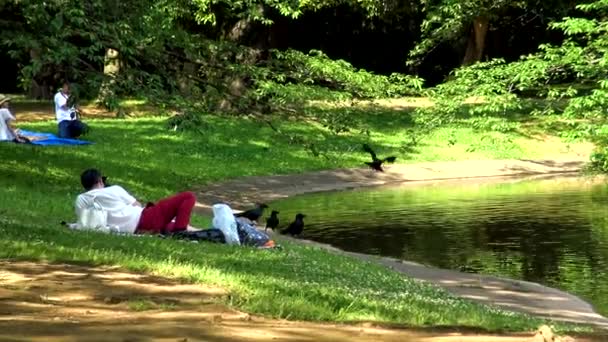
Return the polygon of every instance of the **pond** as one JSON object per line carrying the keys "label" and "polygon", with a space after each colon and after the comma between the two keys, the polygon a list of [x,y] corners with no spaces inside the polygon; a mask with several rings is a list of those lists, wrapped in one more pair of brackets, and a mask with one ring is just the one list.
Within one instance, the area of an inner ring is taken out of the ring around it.
{"label": "pond", "polygon": [[561,177],[552,179],[450,182],[429,183],[415,186],[409,185],[302,195],[272,204],[273,209],[278,208],[283,225],[291,221],[296,212],[304,212],[307,216],[303,238],[330,244],[349,251],[399,258],[437,267],[475,273],[489,274],[536,282],[571,292],[592,303],[598,312],[608,316],[608,187],[604,179],[590,178]]}

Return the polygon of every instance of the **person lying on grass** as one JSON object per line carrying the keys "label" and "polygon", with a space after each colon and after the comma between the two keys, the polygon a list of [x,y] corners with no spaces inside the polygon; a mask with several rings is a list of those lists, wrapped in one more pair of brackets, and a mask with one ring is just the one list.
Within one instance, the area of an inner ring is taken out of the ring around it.
{"label": "person lying on grass", "polygon": [[81,183],[86,191],[78,196],[75,203],[76,213],[80,222],[84,222],[83,217],[90,214],[91,210],[104,213],[104,226],[113,227],[121,233],[134,234],[166,234],[188,230],[192,210],[196,201],[195,195],[191,192],[182,192],[170,197],[160,200],[156,203],[148,203],[145,207],[123,188],[117,185],[107,186],[105,179],[98,169],[87,169],[81,175]]}
{"label": "person lying on grass", "polygon": [[0,95],[0,141],[10,141],[18,143],[27,143],[28,139],[20,135],[18,131],[13,124],[16,119],[12,114],[9,109],[11,100],[8,96]]}

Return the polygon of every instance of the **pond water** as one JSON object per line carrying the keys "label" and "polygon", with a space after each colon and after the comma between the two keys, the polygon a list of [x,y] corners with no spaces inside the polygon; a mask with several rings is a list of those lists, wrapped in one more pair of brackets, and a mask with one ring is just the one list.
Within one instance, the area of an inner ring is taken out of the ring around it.
{"label": "pond water", "polygon": [[330,244],[349,251],[394,257],[433,266],[466,272],[488,274],[537,282],[576,294],[593,304],[598,312],[608,316],[608,188],[605,179],[589,178],[556,178],[548,179],[448,183],[444,182],[413,186],[388,187],[303,195],[271,204],[272,209],[278,208],[283,225],[291,221],[297,211],[307,214],[304,238]]}

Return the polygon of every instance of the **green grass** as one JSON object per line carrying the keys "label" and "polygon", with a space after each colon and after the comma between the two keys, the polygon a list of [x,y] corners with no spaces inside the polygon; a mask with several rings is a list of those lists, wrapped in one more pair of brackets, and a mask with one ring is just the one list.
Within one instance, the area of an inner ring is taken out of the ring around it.
{"label": "green grass", "polygon": [[[509,313],[454,297],[441,290],[409,279],[382,267],[326,252],[319,249],[286,243],[284,251],[262,251],[249,248],[209,244],[198,244],[164,240],[153,237],[122,237],[80,232],[62,231],[58,228],[38,226],[33,227],[2,219],[0,257],[15,259],[39,259],[55,262],[73,262],[91,264],[117,264],[133,270],[183,279],[189,282],[219,285],[232,291],[228,303],[251,312],[294,319],[330,321],[364,321],[391,322],[417,326],[447,326],[474,327],[492,330],[518,331],[535,329],[542,321],[519,314]],[[140,311],[154,309],[149,302],[135,301],[128,306],[133,310]]]}
{"label": "green grass", "polygon": [[[41,147],[0,144],[0,235],[0,258],[120,265],[128,269],[221,286],[231,291],[227,303],[249,312],[284,318],[330,321],[362,321],[392,322],[416,326],[464,326],[493,330],[521,331],[534,329],[541,321],[523,315],[509,313],[453,297],[433,287],[421,284],[381,267],[313,248],[285,242],[284,251],[265,251],[211,244],[193,244],[148,237],[121,237],[68,231],[58,225],[61,220],[73,220],[73,201],[80,191],[79,174],[84,168],[97,167],[108,176],[111,183],[122,185],[144,202],[209,183],[243,176],[288,173],[361,165],[368,157],[360,151],[360,144],[368,139],[380,154],[395,153],[402,162],[438,160],[541,157],[568,148],[566,143],[546,143],[518,133],[481,133],[469,128],[444,128],[422,138],[416,146],[403,149],[404,143],[410,140],[411,119],[406,112],[361,112],[353,112],[353,132],[364,127],[370,131],[369,137],[363,134],[330,135],[320,125],[301,120],[275,122],[285,133],[304,136],[316,142],[327,157],[317,157],[273,132],[269,127],[245,118],[204,117],[207,126],[202,133],[182,133],[168,130],[164,118],[89,121],[93,131],[87,138],[95,142],[91,147]],[[53,123],[21,123],[19,127],[41,131],[56,131]],[[206,224],[209,218],[195,217],[194,224]],[[449,147],[445,139],[455,139],[455,144]],[[135,310],[143,305],[133,304]]]}

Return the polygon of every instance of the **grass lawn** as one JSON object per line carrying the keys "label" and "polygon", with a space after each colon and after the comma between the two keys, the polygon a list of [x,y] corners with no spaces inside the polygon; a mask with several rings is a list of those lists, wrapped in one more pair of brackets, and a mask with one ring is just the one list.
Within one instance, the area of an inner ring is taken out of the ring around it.
{"label": "grass lawn", "polygon": [[[274,122],[282,131],[314,140],[324,154],[317,157],[273,132],[269,126],[244,118],[205,117],[206,126],[201,133],[181,133],[167,129],[165,118],[113,119],[88,121],[93,129],[87,139],[94,141],[95,145],[80,147],[39,147],[0,143],[0,258],[6,258],[118,265],[131,269],[198,282],[219,285],[231,291],[228,303],[250,312],[294,319],[338,321],[356,321],[365,320],[400,323],[415,326],[465,326],[493,330],[521,331],[535,329],[541,321],[523,315],[509,313],[456,298],[430,286],[419,284],[387,269],[309,247],[286,243],[284,251],[265,251],[209,244],[193,244],[148,237],[122,237],[68,231],[58,225],[61,220],[74,220],[72,203],[80,191],[79,174],[84,168],[97,167],[109,177],[109,182],[122,185],[142,201],[148,201],[199,185],[242,176],[289,173],[359,165],[368,158],[360,149],[360,143],[369,140],[379,154],[395,153],[402,162],[468,159],[536,158],[563,152],[577,146],[556,140],[550,142],[526,136],[521,130],[501,133],[458,127],[444,128],[420,137],[416,144],[411,144],[411,120],[407,112],[370,112],[353,112],[353,131],[366,128],[370,134],[329,135],[320,125],[301,120]],[[55,132],[54,122],[19,123],[20,128]],[[209,218],[195,217],[194,224],[206,224]]]}

